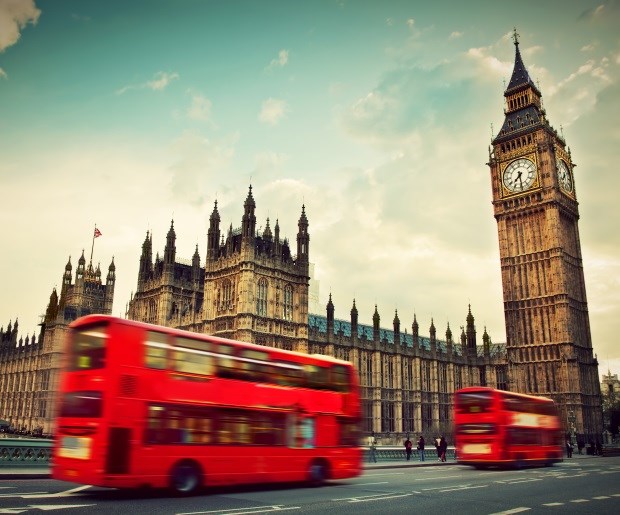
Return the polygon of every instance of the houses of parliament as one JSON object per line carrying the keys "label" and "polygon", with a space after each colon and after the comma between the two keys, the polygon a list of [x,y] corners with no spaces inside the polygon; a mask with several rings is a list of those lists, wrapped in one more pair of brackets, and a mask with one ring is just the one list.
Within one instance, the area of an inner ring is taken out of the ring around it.
{"label": "houses of parliament", "polygon": [[[310,222],[303,205],[294,242],[281,235],[278,221],[257,233],[256,204],[251,185],[244,201],[240,227],[222,230],[217,201],[209,217],[205,256],[200,256],[198,245],[190,261],[176,255],[176,233],[173,221],[168,229],[163,254],[154,251],[153,235],[148,232],[142,244],[136,290],[128,305],[127,318],[307,353],[327,354],[356,364],[362,389],[363,430],[381,435],[384,442],[400,442],[404,433],[451,433],[453,392],[462,387],[478,385],[551,397],[558,403],[565,431],[592,436],[603,431],[598,365],[592,346],[578,226],[579,215],[572,157],[563,137],[549,124],[542,102],[542,94],[530,77],[520,55],[516,32],[513,74],[505,91],[505,120],[499,133],[492,139],[488,157],[494,214],[497,223],[507,342],[493,344],[485,329],[479,341],[471,306],[464,306],[460,333],[453,334],[450,325],[437,329],[433,320],[418,321],[416,316],[402,323],[397,311],[382,322],[378,306],[374,306],[371,326],[359,323],[357,302],[352,299],[349,320],[337,320],[331,293],[324,314],[309,313],[310,257]],[[100,268],[87,263],[82,252],[74,276],[71,261],[66,264],[60,293],[52,291],[39,334],[20,338],[17,321],[0,330],[0,417],[16,428],[52,434],[63,341],[70,322],[87,313],[111,314],[116,270],[112,259],[104,284]]]}

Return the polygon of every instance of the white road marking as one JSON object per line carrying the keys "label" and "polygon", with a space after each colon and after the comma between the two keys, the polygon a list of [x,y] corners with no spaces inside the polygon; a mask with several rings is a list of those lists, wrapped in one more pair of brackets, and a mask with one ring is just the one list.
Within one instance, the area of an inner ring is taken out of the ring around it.
{"label": "white road marking", "polygon": [[219,514],[229,514],[233,513],[236,515],[245,515],[261,513],[285,511],[297,509],[301,507],[285,507],[281,505],[274,505],[272,506],[260,506],[240,508],[232,509],[191,512],[180,512],[175,515],[196,515]]}
{"label": "white road marking", "polygon": [[410,496],[414,495],[412,494],[401,494],[397,495],[392,495],[380,497],[364,499],[354,499],[347,502],[351,503],[362,502],[366,502],[380,500],[399,498]]}
{"label": "white road marking", "polygon": [[[374,485],[385,484],[389,484],[389,482],[385,481],[381,482],[377,482],[363,483],[356,483],[355,486],[363,486]],[[341,486],[351,486],[349,485],[338,485]]]}
{"label": "white road marking", "polygon": [[589,499],[573,499],[575,500],[571,500],[568,502],[575,503],[580,503],[589,502]]}
{"label": "white road marking", "polygon": [[85,507],[96,506],[96,504],[83,504],[79,505],[30,505],[31,508],[35,509],[39,509],[45,511],[56,510],[61,509],[80,508]]}
{"label": "white road marking", "polygon": [[593,499],[600,500],[604,499],[608,499],[611,497],[609,496],[595,496],[597,497],[593,497]]}
{"label": "white road marking", "polygon": [[43,494],[49,494],[49,492],[32,492],[29,494],[12,493],[10,494],[0,494],[0,498],[19,497],[23,497],[23,495]]}
{"label": "white road marking", "polygon": [[350,503],[357,502],[364,502],[378,500],[388,499],[402,497],[410,496],[414,495],[409,493],[405,494],[396,494],[383,493],[379,494],[375,494],[359,496],[355,496],[344,498],[340,498],[332,499],[332,501],[345,501]]}
{"label": "white road marking", "polygon": [[561,506],[565,504],[561,502],[553,502],[551,503],[543,503],[543,506]]}
{"label": "white road marking", "polygon": [[437,477],[421,478],[417,478],[413,480],[415,481],[424,481],[440,479],[455,478],[459,477],[463,477],[463,475],[454,475],[452,476],[443,476]]}
{"label": "white road marking", "polygon": [[467,486],[458,488],[444,489],[439,491],[442,493],[447,492],[464,490],[471,489],[484,488],[490,485],[480,485],[478,486]]}
{"label": "white road marking", "polygon": [[68,497],[78,492],[86,489],[91,487],[93,485],[84,485],[79,487],[78,487],[65,491],[52,494],[46,493],[48,494],[40,494],[36,493],[34,494],[24,494],[20,496],[25,499],[42,498],[55,498]]}
{"label": "white road marking", "polygon": [[368,474],[369,476],[372,475],[373,477],[376,476],[388,476],[399,475],[403,475],[406,473],[402,472],[397,472],[393,473],[378,473]]}
{"label": "white road marking", "polygon": [[508,510],[491,514],[494,515],[508,515],[521,512],[530,510],[532,508],[526,507],[517,507],[519,508],[515,508]]}
{"label": "white road marking", "polygon": [[543,479],[537,478],[526,478],[528,479],[514,480],[507,483],[510,484],[517,484],[530,482],[539,481],[543,481]]}

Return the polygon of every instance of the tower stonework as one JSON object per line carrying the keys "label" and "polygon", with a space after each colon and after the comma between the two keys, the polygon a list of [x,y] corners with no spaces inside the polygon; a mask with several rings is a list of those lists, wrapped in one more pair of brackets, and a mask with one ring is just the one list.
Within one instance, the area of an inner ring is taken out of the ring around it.
{"label": "tower stonework", "polygon": [[90,314],[111,314],[112,310],[116,273],[114,258],[110,263],[104,284],[99,264],[95,269],[90,261],[87,266],[83,251],[73,277],[73,268],[70,257],[65,266],[60,293],[53,289],[40,325],[39,338],[17,338],[17,322],[5,332],[0,328],[0,415],[11,423],[12,428],[37,434],[53,434],[54,424],[65,339],[69,324],[77,318]]}
{"label": "tower stonework", "polygon": [[578,225],[579,216],[572,157],[564,139],[548,122],[539,89],[530,78],[520,55],[518,37],[515,31],[515,61],[512,76],[505,92],[505,118],[502,128],[493,140],[489,158],[494,210],[498,231],[507,340],[506,344],[510,390],[550,396],[559,404],[565,427],[575,426],[578,433],[597,434],[603,428],[597,358],[593,354]]}
{"label": "tower stonework", "polygon": [[131,319],[239,340],[304,352],[308,349],[309,225],[304,206],[298,222],[297,255],[293,256],[287,239],[281,239],[279,223],[277,219],[272,233],[269,218],[261,235],[256,230],[256,204],[250,187],[245,202],[240,228],[233,229],[232,223],[227,231],[221,231],[217,200],[210,216],[205,264],[201,267],[198,247],[190,263],[176,258],[176,235],[173,222],[167,235],[163,261],[158,254],[153,264],[152,257],[152,235],[148,234],[142,246],[137,290],[130,303],[127,317]]}

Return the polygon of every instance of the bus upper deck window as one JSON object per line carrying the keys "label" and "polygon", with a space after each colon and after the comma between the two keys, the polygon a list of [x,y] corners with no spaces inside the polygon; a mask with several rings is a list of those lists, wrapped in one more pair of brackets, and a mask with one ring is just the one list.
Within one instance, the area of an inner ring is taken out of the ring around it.
{"label": "bus upper deck window", "polygon": [[152,331],[148,331],[147,333],[145,345],[145,363],[148,368],[161,369],[166,369],[166,360],[168,347],[166,334]]}
{"label": "bus upper deck window", "polygon": [[71,370],[86,370],[103,368],[105,365],[105,352],[106,326],[100,326],[96,327],[91,327],[86,329],[74,331],[71,337],[71,344],[70,348],[71,356]]}
{"label": "bus upper deck window", "polygon": [[349,392],[349,372],[347,367],[340,365],[334,365],[331,369],[331,383],[336,391],[345,392]]}

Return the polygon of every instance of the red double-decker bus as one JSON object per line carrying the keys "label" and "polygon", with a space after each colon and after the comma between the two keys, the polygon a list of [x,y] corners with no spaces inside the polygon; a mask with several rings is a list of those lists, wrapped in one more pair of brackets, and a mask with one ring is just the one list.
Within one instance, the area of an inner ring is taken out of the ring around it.
{"label": "red double-decker bus", "polygon": [[52,471],[54,479],[108,487],[167,487],[179,493],[190,494],[203,486],[286,481],[306,481],[319,485],[329,479],[351,478],[361,474],[362,458],[359,429],[360,415],[359,385],[356,372],[351,363],[320,355],[310,355],[125,320],[108,316],[90,315],[72,322],[66,345],[65,365],[62,374]]}
{"label": "red double-decker bus", "polygon": [[484,387],[467,387],[455,392],[454,412],[455,442],[458,462],[480,468],[492,466],[510,466],[521,467],[531,465],[550,465],[563,459],[563,441],[561,424],[555,403],[549,398],[515,393]]}

